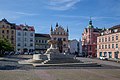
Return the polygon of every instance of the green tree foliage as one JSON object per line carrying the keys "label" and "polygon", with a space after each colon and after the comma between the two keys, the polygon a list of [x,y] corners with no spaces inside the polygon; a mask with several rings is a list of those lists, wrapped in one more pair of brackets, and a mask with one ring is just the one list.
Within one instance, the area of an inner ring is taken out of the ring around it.
{"label": "green tree foliage", "polygon": [[0,54],[2,54],[6,51],[9,51],[7,52],[12,51],[14,50],[14,49],[11,43],[6,39],[0,39]]}

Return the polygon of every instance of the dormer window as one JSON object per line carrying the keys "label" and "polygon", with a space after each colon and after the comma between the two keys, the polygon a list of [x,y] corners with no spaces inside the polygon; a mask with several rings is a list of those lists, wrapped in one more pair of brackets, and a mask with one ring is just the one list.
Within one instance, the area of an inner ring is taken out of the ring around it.
{"label": "dormer window", "polygon": [[2,28],[5,28],[4,24],[3,26],[2,24]]}

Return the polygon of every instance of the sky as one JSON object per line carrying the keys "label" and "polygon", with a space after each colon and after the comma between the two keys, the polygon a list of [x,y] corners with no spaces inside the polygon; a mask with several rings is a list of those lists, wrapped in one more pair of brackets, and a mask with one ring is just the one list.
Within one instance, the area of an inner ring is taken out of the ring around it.
{"label": "sky", "polygon": [[0,0],[0,19],[6,18],[9,22],[18,24],[25,24],[36,27],[35,28],[35,32],[38,33],[49,34],[51,25],[53,26],[53,29],[58,21],[59,26],[60,25],[66,29],[68,26],[69,30],[69,39],[80,39],[84,30],[84,28],[88,28],[87,27],[91,16],[93,22],[93,26],[95,27],[102,28],[107,28],[120,24],[120,0]]}

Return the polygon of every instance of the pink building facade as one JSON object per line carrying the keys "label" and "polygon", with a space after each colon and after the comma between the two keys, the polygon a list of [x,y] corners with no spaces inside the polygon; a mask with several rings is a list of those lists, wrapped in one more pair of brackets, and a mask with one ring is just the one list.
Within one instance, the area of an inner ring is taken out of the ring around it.
{"label": "pink building facade", "polygon": [[86,57],[90,56],[88,57],[96,57],[97,56],[96,52],[97,54],[97,37],[99,36],[102,29],[94,28],[94,26],[92,24],[92,20],[90,20],[89,23],[88,28],[85,28],[83,33],[82,34],[82,51],[84,56]]}
{"label": "pink building facade", "polygon": [[98,38],[97,36],[97,58],[101,58],[99,57],[104,56],[108,58],[109,59],[120,59],[120,25],[115,25],[117,26],[114,26],[110,28],[105,30],[106,31],[101,32],[101,34]]}

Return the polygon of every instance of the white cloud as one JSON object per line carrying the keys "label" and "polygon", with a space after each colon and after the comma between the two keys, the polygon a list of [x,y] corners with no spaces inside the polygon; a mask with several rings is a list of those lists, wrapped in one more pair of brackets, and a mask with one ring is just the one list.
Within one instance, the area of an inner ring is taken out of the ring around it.
{"label": "white cloud", "polygon": [[94,20],[103,19],[119,19],[120,17],[118,16],[91,16],[93,17],[90,16],[84,16],[72,15],[55,15],[53,16],[64,18],[68,18],[81,19],[81,18],[84,19],[90,19],[90,17]]}
{"label": "white cloud", "polygon": [[81,18],[84,19],[89,19],[91,18],[87,16],[83,16],[71,15],[53,15],[57,17],[68,18],[81,19]]}
{"label": "white cloud", "polygon": [[21,16],[15,14],[14,12],[7,11],[3,11],[1,12],[0,13],[0,18],[3,19],[1,18],[6,18],[10,20],[15,20]]}
{"label": "white cloud", "polygon": [[31,13],[19,12],[14,12],[21,15],[32,16],[38,15],[40,14]]}
{"label": "white cloud", "polygon": [[74,7],[77,3],[81,1],[82,0],[49,0],[48,3],[48,8],[54,10],[67,10],[73,8],[74,8]]}
{"label": "white cloud", "polygon": [[0,18],[6,18],[12,21],[22,17],[29,16],[35,16],[40,14],[31,13],[21,12],[9,11],[3,11],[1,12],[0,13]]}

